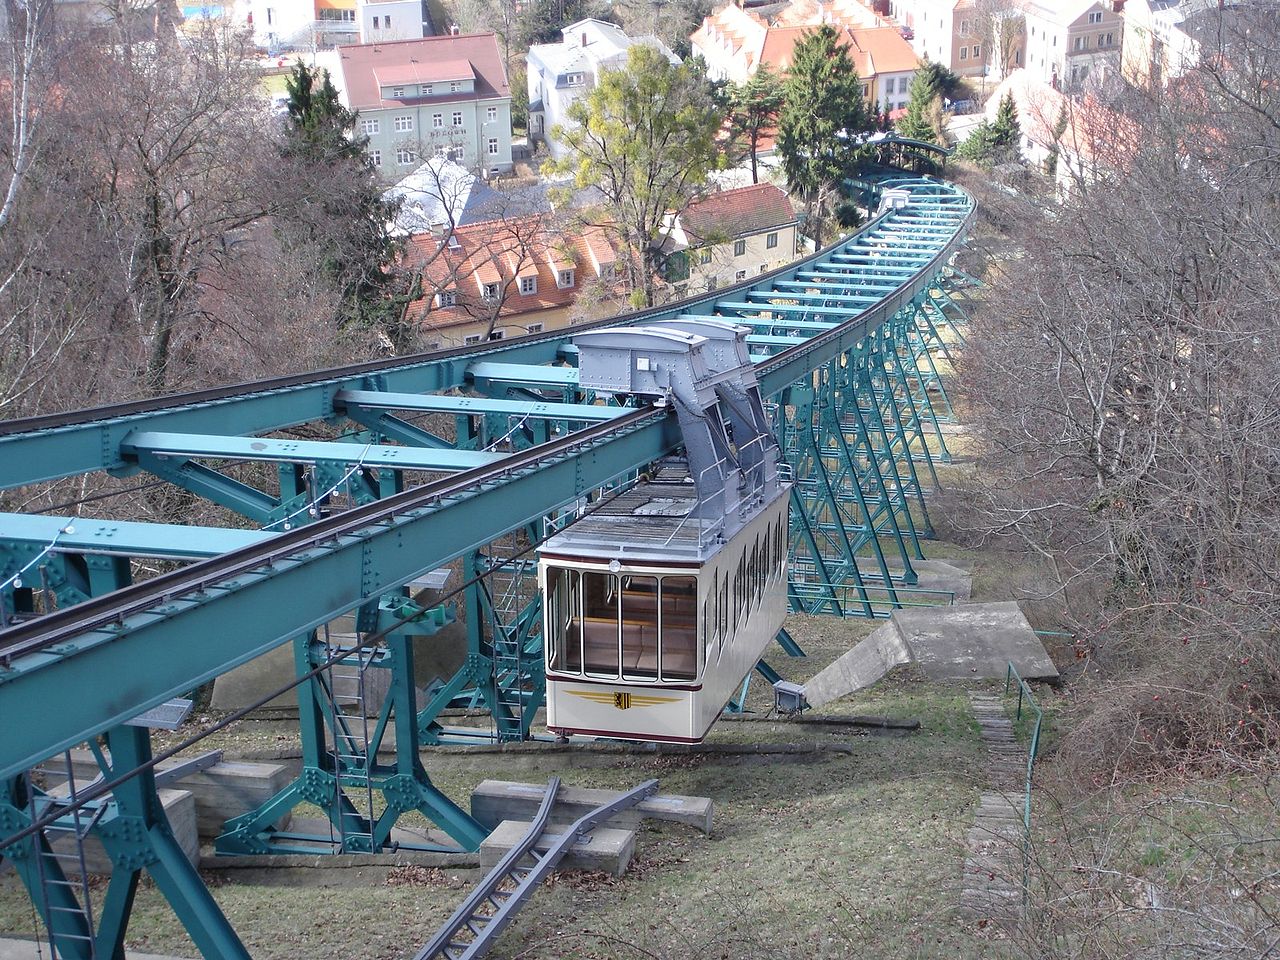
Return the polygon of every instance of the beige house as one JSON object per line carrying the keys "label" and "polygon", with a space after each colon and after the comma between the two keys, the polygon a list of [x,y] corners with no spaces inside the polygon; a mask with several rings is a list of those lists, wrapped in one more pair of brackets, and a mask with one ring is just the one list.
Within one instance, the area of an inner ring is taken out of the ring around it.
{"label": "beige house", "polygon": [[742,281],[785,265],[795,259],[798,235],[798,219],[789,198],[774,184],[757,184],[714,194],[691,206],[674,219],[666,247],[670,261],[681,266],[668,272],[669,278],[689,296]]}
{"label": "beige house", "polygon": [[1027,0],[1024,11],[1026,30],[1026,68],[1033,76],[1060,89],[1078,90],[1088,78],[1104,75],[1106,71],[1119,68],[1125,20],[1115,11],[1112,3],[1101,0]]}

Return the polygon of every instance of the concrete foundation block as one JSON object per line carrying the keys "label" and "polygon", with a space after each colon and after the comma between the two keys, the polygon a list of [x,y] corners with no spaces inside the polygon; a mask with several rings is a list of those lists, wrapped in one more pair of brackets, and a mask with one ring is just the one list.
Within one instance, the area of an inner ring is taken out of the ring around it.
{"label": "concrete foundation block", "polygon": [[[614,829],[602,826],[575,842],[558,865],[557,869],[600,871],[619,877],[624,874],[634,855],[636,834],[634,830]],[[503,820],[481,845],[481,868],[488,871],[514,846],[524,837],[530,826],[530,821]],[[552,825],[542,834],[534,848],[541,852],[546,850],[563,834]]]}
{"label": "concrete foundation block", "polygon": [[[203,838],[214,838],[221,834],[226,821],[256,809],[289,784],[292,779],[289,767],[279,763],[229,761],[223,760],[208,769],[191,774],[169,785],[189,792],[194,796],[198,835]],[[78,749],[71,751],[72,769],[80,787],[100,774],[96,760],[88,750]],[[58,791],[57,784],[65,782],[65,760],[58,756],[42,767],[50,778],[51,789]],[[161,762],[156,769],[158,775],[184,761],[179,758]],[[290,820],[288,814],[275,825],[281,829],[286,829]]]}
{"label": "concrete foundation block", "polygon": [[[199,863],[199,839],[196,827],[197,820],[195,799],[189,791],[173,789],[160,789],[158,795],[175,838],[189,861],[194,865]],[[73,858],[76,854],[75,838],[68,832],[56,831],[50,834],[54,853],[58,855],[64,872],[70,875],[79,873],[78,862]],[[84,842],[84,855],[87,872],[91,874],[109,874],[112,870],[111,861],[100,841],[92,833]]]}
{"label": "concrete foundation block", "polygon": [[[473,790],[471,798],[471,815],[488,829],[494,829],[505,820],[533,820],[545,794],[545,785],[493,780],[485,780]],[[605,826],[616,828],[635,829],[645,818],[685,824],[706,833],[710,832],[714,809],[711,798],[675,795],[657,795],[646,799],[606,821]],[[574,787],[561,785],[551,815],[551,823],[567,824],[620,796],[620,792],[603,789]]]}

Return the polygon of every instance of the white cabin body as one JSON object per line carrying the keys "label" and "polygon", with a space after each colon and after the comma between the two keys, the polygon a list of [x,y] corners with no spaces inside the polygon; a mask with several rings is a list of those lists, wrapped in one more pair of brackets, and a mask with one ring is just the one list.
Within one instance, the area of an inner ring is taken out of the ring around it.
{"label": "white cabin body", "polygon": [[539,584],[543,592],[547,727],[556,734],[689,743],[700,742],[781,628],[787,606],[788,486],[778,485],[732,520],[698,518],[693,484],[668,468],[546,542],[540,551]]}

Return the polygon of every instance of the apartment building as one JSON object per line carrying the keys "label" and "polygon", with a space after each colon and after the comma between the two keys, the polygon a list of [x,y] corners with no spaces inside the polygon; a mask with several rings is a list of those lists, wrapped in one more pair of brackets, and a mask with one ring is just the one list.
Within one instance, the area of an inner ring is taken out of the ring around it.
{"label": "apartment building", "polygon": [[[796,0],[770,20],[731,4],[707,17],[690,38],[693,51],[703,57],[712,79],[743,83],[763,65],[780,74],[790,67],[795,45],[816,26],[828,22],[839,29],[859,75],[869,104],[879,104],[890,110],[905,106],[909,84],[919,61],[899,32],[859,4],[849,3],[839,6]],[[850,26],[867,20],[871,25]],[[810,17],[811,22],[798,22]]]}
{"label": "apartment building", "polygon": [[614,282],[616,254],[604,230],[593,226],[571,234],[555,229],[546,215],[497,219],[463,226],[442,234],[438,232],[417,234],[408,240],[405,265],[421,274],[423,296],[408,307],[407,318],[417,325],[429,349],[473,344],[564,327],[570,323],[573,306],[589,285],[602,284],[607,288]]}
{"label": "apartment building", "polygon": [[1123,11],[1125,24],[1121,60],[1121,71],[1130,82],[1143,86],[1158,87],[1182,76],[1200,61],[1204,42],[1215,40],[1220,19],[1234,17],[1246,4],[1219,0],[1128,0]]}
{"label": "apartment building", "polygon": [[510,93],[506,71],[494,33],[479,33],[345,46],[338,49],[346,105],[359,112],[358,131],[369,140],[367,148],[371,161],[384,181],[399,180],[430,157],[442,157],[490,177],[512,170]]}

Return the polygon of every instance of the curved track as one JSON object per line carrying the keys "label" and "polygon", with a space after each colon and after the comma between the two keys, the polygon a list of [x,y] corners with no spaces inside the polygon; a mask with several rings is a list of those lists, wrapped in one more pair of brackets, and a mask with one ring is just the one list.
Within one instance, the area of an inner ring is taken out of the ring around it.
{"label": "curved track", "polygon": [[[292,637],[531,521],[677,448],[680,437],[666,411],[644,409],[277,536],[0,632],[0,693],[11,716],[42,716],[41,724],[26,723],[0,746],[0,778],[7,777],[266,651]],[[572,388],[572,339],[582,326],[493,345],[465,348],[0,424],[0,486],[17,486],[100,469],[128,472],[140,469],[129,440],[145,435],[259,435],[314,420],[342,418],[349,390],[423,394],[485,383],[527,381],[530,395],[540,381],[532,366],[559,365],[554,383]],[[792,265],[698,298],[590,325],[636,324],[660,318],[719,316],[754,328],[749,340],[765,397],[776,394],[864,340],[928,290],[964,239],[975,211],[968,194],[940,181],[903,175],[888,183],[911,191],[908,206],[878,217],[857,234]],[[128,677],[126,689],[99,691],[103,676]],[[66,690],[90,691],[69,699]]]}

